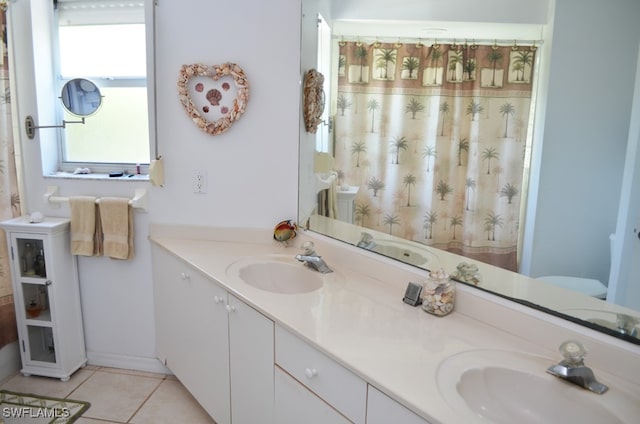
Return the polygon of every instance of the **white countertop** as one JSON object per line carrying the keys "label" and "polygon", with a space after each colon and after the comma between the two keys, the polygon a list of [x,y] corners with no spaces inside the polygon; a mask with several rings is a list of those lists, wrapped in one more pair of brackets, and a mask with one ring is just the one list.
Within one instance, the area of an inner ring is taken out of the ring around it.
{"label": "white countertop", "polygon": [[[297,248],[286,248],[274,242],[250,242],[251,237],[236,242],[192,239],[173,234],[156,234],[152,233],[151,240],[183,260],[280,325],[290,330],[388,395],[433,423],[460,423],[461,415],[447,403],[440,393],[436,379],[441,362],[457,353],[477,349],[493,349],[522,352],[549,358],[549,365],[558,361],[558,353],[487,324],[465,313],[465,304],[470,304],[473,288],[459,286],[456,310],[446,317],[437,317],[401,302],[408,281],[421,282],[425,273],[407,266],[394,267],[386,261],[355,253],[351,254],[327,245],[318,246],[318,240],[314,240],[318,251],[339,276],[344,277],[344,283],[326,284],[319,290],[303,294],[277,294],[255,288],[227,274],[226,269],[236,261],[249,257],[273,254],[296,256]],[[595,369],[596,377],[614,386],[618,384],[640,397],[640,387]],[[306,239],[304,234],[296,238],[296,246]],[[540,377],[546,376],[544,368],[540,370]]]}

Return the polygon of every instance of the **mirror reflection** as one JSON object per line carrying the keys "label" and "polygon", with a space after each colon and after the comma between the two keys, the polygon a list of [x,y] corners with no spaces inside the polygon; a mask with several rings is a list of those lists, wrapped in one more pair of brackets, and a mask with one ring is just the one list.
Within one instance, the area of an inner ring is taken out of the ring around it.
{"label": "mirror reflection", "polygon": [[[450,273],[465,258],[478,265],[482,277],[472,285],[636,343],[639,312],[628,302],[615,301],[614,290],[608,287],[609,268],[613,261],[615,222],[598,224],[589,243],[582,242],[581,252],[565,250],[555,258],[537,261],[546,255],[526,252],[526,226],[535,224],[535,215],[527,217],[533,204],[535,214],[536,196],[529,198],[531,184],[558,184],[544,168],[554,160],[541,154],[542,139],[535,146],[531,133],[543,115],[536,115],[537,78],[548,78],[536,72],[536,66],[548,67],[550,45],[521,43],[500,33],[503,38],[489,36],[482,24],[474,43],[464,41],[470,32],[459,38],[425,37],[424,28],[446,29],[446,25],[395,19],[389,25],[382,20],[353,22],[359,1],[351,1],[342,9],[354,13],[346,19],[330,14],[321,1],[305,0],[303,7],[303,70],[324,68],[330,120],[328,143],[301,130],[300,169],[300,221],[309,220],[311,230],[427,270],[445,265]],[[314,29],[319,12],[333,30],[329,66],[317,62],[326,46]],[[555,208],[569,207],[573,219],[588,224],[590,211],[570,203],[574,195],[568,195]],[[539,278],[495,277],[494,266]],[[572,237],[580,245],[583,235],[569,231],[554,234],[557,245]],[[565,259],[570,266],[573,257],[581,258],[583,265],[565,275],[559,262]],[[614,204],[600,206],[600,218],[616,213],[619,199]],[[582,152],[573,151],[572,155],[579,163]],[[589,260],[590,250],[596,251],[597,260]],[[564,210],[555,210],[558,217],[566,215]],[[420,29],[413,34],[406,28],[413,27]],[[540,234],[549,237],[548,229]]]}
{"label": "mirror reflection", "polygon": [[74,115],[80,117],[86,117],[95,114],[102,104],[102,97],[99,89],[95,83],[87,79],[81,78],[77,78],[71,80],[64,84],[61,93],[61,99],[65,110]]}

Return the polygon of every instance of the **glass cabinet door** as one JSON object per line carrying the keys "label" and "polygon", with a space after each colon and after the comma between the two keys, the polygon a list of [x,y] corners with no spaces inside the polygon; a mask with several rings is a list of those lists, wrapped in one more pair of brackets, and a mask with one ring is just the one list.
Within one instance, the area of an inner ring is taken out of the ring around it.
{"label": "glass cabinet door", "polygon": [[42,239],[30,238],[23,238],[17,237],[16,239],[17,257],[19,264],[20,277],[41,278],[46,278],[47,274],[46,269],[46,262],[44,244]]}
{"label": "glass cabinet door", "polygon": [[29,362],[56,365],[56,360],[52,313],[51,309],[52,299],[51,281],[47,277],[47,258],[48,248],[45,244],[45,239],[33,234],[16,234],[13,238],[12,252],[19,291],[16,301],[16,308],[22,307],[25,319],[23,349]]}
{"label": "glass cabinet door", "polygon": [[49,306],[49,283],[47,282],[41,284],[27,283],[21,282],[25,314],[26,320],[36,320],[44,322],[51,322],[51,312]]}
{"label": "glass cabinet door", "polygon": [[53,334],[53,329],[50,327],[27,325],[28,339],[28,354],[31,361],[35,361],[55,364],[56,362],[54,337]]}

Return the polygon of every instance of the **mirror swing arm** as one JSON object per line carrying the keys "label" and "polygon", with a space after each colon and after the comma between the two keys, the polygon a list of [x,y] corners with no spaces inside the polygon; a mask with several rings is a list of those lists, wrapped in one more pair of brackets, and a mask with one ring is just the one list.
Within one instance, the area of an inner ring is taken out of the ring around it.
{"label": "mirror swing arm", "polygon": [[25,119],[25,130],[28,138],[32,140],[35,136],[35,130],[41,128],[66,128],[66,124],[85,124],[85,118],[96,113],[102,103],[102,96],[97,85],[91,81],[83,78],[76,78],[70,80],[63,85],[61,96],[59,97],[65,110],[71,114],[82,119],[73,121],[63,119],[61,125],[52,125],[40,126],[36,125],[32,116],[28,115]]}
{"label": "mirror swing arm", "polygon": [[85,124],[85,117],[81,117],[81,120],[75,121],[71,121],[63,120],[61,125],[55,125],[39,126],[35,125],[35,121],[31,115],[28,115],[25,119],[25,130],[28,138],[32,140],[35,136],[35,130],[42,128],[66,128],[66,124]]}

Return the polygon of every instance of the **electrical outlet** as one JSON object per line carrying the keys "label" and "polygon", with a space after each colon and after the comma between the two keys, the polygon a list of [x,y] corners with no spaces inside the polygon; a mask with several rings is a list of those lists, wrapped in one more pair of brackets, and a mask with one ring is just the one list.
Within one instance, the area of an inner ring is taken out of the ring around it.
{"label": "electrical outlet", "polygon": [[194,171],[192,181],[193,188],[193,192],[196,193],[202,194],[207,192],[207,185],[206,172],[202,171]]}

